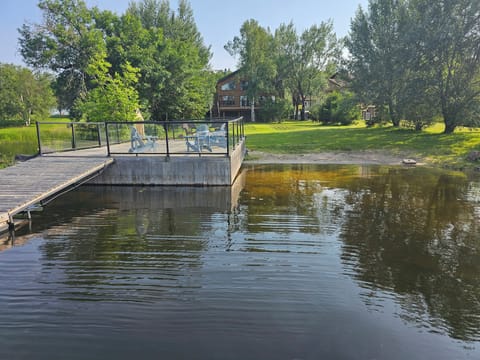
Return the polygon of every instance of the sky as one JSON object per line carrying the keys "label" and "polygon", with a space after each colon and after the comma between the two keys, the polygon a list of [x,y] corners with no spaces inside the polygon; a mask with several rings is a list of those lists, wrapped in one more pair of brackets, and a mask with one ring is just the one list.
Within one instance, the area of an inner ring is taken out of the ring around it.
{"label": "sky", "polygon": [[[305,0],[301,1],[283,0],[190,0],[197,26],[207,46],[211,46],[212,56],[211,65],[214,70],[227,69],[236,70],[238,61],[224,50],[224,45],[238,35],[242,24],[249,19],[256,19],[261,26],[270,28],[272,32],[281,24],[292,21],[299,32],[315,24],[319,24],[323,21],[332,20],[336,34],[340,37],[348,35],[351,19],[360,5],[366,10],[369,0]],[[41,23],[42,15],[37,6],[38,0],[0,0],[0,62],[24,65],[18,49],[18,29],[25,23]],[[120,14],[125,11],[132,0],[85,0],[89,6],[97,6],[101,9],[110,10]],[[171,9],[177,9],[177,0],[170,0]]]}

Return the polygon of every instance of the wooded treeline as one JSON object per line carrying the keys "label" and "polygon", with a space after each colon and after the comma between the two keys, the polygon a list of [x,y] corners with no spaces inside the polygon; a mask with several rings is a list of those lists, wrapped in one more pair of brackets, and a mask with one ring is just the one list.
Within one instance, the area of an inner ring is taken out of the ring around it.
{"label": "wooded treeline", "polygon": [[[357,115],[353,114],[360,104],[375,106],[378,121],[389,121],[396,127],[406,122],[419,131],[437,118],[443,119],[446,133],[451,133],[459,126],[478,126],[480,121],[480,0],[370,0],[367,9],[359,8],[353,18],[348,36],[338,40],[331,21],[321,22],[298,33],[293,23],[282,24],[275,30],[263,27],[254,19],[245,21],[236,37],[226,44],[225,49],[237,58],[241,76],[248,82],[247,94],[251,104],[257,103],[266,94],[274,96],[275,101],[262,104],[272,117],[280,118],[294,109],[295,117],[304,119],[307,99],[316,99],[320,104],[311,110],[316,112],[320,120],[341,123]],[[192,10],[187,0],[179,0],[177,10],[172,10],[168,0],[146,0],[132,2],[124,14],[88,7],[83,0],[41,0],[38,5],[43,12],[43,22],[36,24],[24,24],[20,30],[19,47],[24,60],[35,72],[34,77],[45,87],[46,79],[52,80],[58,108],[69,112],[73,117],[94,121],[117,120],[134,120],[139,108],[147,119],[158,120],[204,117],[212,105],[217,74],[209,67],[211,54],[196,26]],[[9,116],[13,113],[29,122],[32,114],[40,113],[40,106],[18,106],[26,97],[0,94],[0,112]],[[332,93],[327,81],[334,73],[342,80],[342,90]],[[6,73],[19,72],[4,79],[21,77],[21,68],[3,64],[0,70]],[[0,85],[0,93],[7,87],[11,94],[21,91],[4,81]],[[8,101],[15,97],[17,111]]]}
{"label": "wooded treeline", "polygon": [[38,5],[43,14],[43,21],[38,24],[24,24],[20,30],[20,51],[26,64],[37,70],[46,70],[55,75],[54,88],[59,103],[58,108],[67,110],[75,117],[96,121],[115,120],[134,120],[138,109],[142,109],[145,116],[154,120],[163,120],[167,118],[188,118],[203,117],[212,101],[215,79],[209,68],[210,50],[204,43],[195,23],[191,7],[187,0],[180,0],[176,11],[172,10],[168,1],[146,0],[131,3],[125,13],[120,15],[107,10],[101,10],[96,7],[89,8],[83,0],[41,0]]}
{"label": "wooded treeline", "polygon": [[373,103],[381,110],[386,110],[386,115],[396,127],[402,119],[409,119],[419,130],[430,123],[434,117],[441,116],[445,124],[445,133],[452,133],[457,126],[478,126],[480,118],[480,0],[370,0],[368,10],[359,9],[352,21],[350,33],[346,43],[350,56],[347,62],[347,69],[351,77],[352,88],[362,101]]}
{"label": "wooded treeline", "polygon": [[[240,30],[240,34],[227,44],[226,49],[238,57],[243,76],[250,81],[249,95],[252,101],[263,93],[272,93],[281,98],[291,97],[294,106],[303,105],[307,97],[325,98],[328,89],[326,79],[334,73],[340,73],[349,92],[342,100],[338,95],[325,99],[319,113],[326,112],[333,102],[342,101],[347,114],[351,103],[353,93],[357,103],[376,106],[377,121],[390,121],[396,127],[404,120],[420,130],[438,117],[443,118],[446,133],[452,133],[457,126],[478,126],[480,118],[480,0],[369,0],[368,9],[359,8],[352,21],[349,35],[344,39],[336,39],[331,22],[315,25],[298,34],[293,24],[283,24],[273,32],[260,26],[255,20],[246,21]],[[337,111],[341,110],[342,104],[336,103]]]}

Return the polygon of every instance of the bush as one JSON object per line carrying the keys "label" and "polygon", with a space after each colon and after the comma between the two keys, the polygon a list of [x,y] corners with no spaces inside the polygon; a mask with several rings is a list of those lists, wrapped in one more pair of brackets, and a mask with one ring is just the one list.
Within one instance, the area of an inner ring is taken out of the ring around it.
{"label": "bush", "polygon": [[272,122],[277,121],[279,122],[283,119],[287,118],[289,113],[292,111],[290,102],[284,99],[279,99],[273,100],[269,99],[262,103],[262,107],[259,112],[259,120],[265,122]]}
{"label": "bush", "polygon": [[25,122],[22,120],[0,120],[0,128],[19,127],[25,126]]}
{"label": "bush", "polygon": [[356,120],[360,118],[360,110],[353,93],[347,92],[342,93],[337,91],[329,94],[323,103],[319,106],[313,108],[314,118],[326,124],[333,124],[350,125]]}

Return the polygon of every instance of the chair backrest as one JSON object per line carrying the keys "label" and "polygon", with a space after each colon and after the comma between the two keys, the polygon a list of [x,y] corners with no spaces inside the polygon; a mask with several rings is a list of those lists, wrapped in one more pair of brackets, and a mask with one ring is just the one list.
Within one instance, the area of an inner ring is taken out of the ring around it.
{"label": "chair backrest", "polygon": [[197,127],[197,131],[196,132],[198,136],[205,136],[209,133],[209,129],[208,125],[204,124],[202,124]]}
{"label": "chair backrest", "polygon": [[139,143],[140,146],[143,146],[144,144],[144,143],[141,136],[140,135],[137,130],[134,126],[130,126],[131,140],[131,141],[135,141]]}

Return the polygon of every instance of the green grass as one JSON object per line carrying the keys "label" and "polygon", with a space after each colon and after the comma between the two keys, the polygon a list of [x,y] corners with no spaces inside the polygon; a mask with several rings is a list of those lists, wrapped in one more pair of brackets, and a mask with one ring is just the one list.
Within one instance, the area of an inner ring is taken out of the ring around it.
{"label": "green grass", "polygon": [[[460,128],[453,134],[446,135],[442,134],[443,128],[442,124],[437,124],[421,132],[408,129],[388,127],[381,127],[367,128],[361,123],[349,126],[322,126],[317,123],[306,121],[296,122],[291,121],[280,123],[247,123],[245,129],[247,137],[247,147],[251,150],[255,150],[274,153],[302,154],[320,152],[343,151],[383,151],[387,153],[409,157],[420,158],[431,163],[461,168],[470,165],[466,160],[466,155],[473,150],[480,150],[480,129],[473,129]],[[12,127],[0,129],[0,168],[12,164],[15,154],[35,154],[37,150],[37,143],[35,125],[28,127]],[[41,130],[51,138],[61,138],[65,136],[69,136],[67,128],[51,125],[44,125]],[[65,122],[69,119],[62,118],[50,120],[61,122]]]}
{"label": "green grass", "polygon": [[246,124],[247,146],[250,150],[255,150],[274,153],[288,153],[293,154],[312,153],[325,151],[384,151],[391,154],[401,155],[407,157],[419,157],[430,163],[462,167],[466,165],[465,157],[471,150],[480,150],[480,129],[459,129],[453,134],[442,134],[443,128],[442,124],[437,124],[421,132],[403,128],[383,127],[368,128],[360,124],[340,127],[330,126],[322,126],[317,123],[307,121],[303,122],[290,122],[266,124],[250,123]]}
{"label": "green grass", "polygon": [[13,163],[14,158],[16,154],[35,154],[37,151],[37,140],[35,127],[13,127],[9,128],[0,129],[0,168],[7,166]]}
{"label": "green grass", "polygon": [[[0,128],[0,168],[8,166],[13,163],[15,155],[19,154],[32,155],[38,153],[38,146],[35,123],[28,127],[22,126]],[[44,125],[41,131],[45,130],[47,135],[50,131],[52,133],[47,136],[53,137],[56,136],[60,136],[60,133],[54,134],[56,132],[64,133],[66,128],[67,127],[61,129],[55,125]],[[47,121],[62,123],[71,121],[67,118],[53,117]]]}

